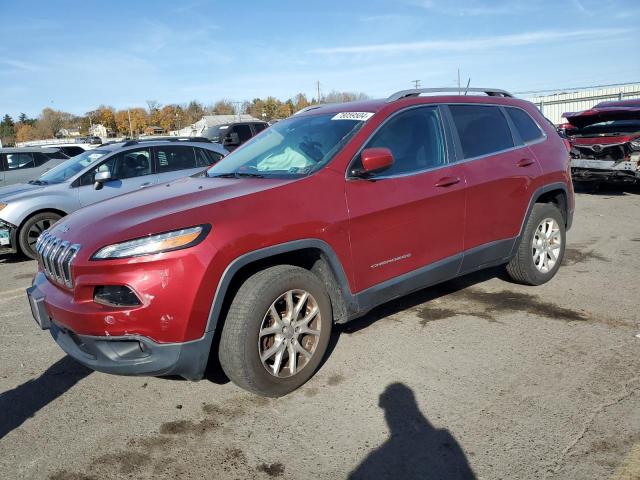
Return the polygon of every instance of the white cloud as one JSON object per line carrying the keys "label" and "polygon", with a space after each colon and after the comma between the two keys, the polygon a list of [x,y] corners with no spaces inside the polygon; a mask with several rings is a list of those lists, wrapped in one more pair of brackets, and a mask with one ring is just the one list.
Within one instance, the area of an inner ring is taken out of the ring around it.
{"label": "white cloud", "polygon": [[484,50],[527,45],[564,40],[588,39],[598,35],[608,38],[615,35],[619,35],[630,32],[626,29],[592,29],[594,30],[556,31],[541,31],[499,36],[449,40],[395,43],[343,46],[311,49],[308,53],[329,55],[340,54],[354,54],[407,53],[423,52]]}
{"label": "white cloud", "polygon": [[18,60],[10,59],[0,59],[0,65],[5,65],[12,68],[13,70],[29,72],[40,70],[39,66],[35,64]]}

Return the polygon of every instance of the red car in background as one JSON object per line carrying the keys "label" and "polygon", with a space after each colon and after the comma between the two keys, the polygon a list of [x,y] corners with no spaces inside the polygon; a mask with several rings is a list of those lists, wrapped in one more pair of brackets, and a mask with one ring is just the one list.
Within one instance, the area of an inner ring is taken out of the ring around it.
{"label": "red car in background", "polygon": [[596,182],[636,183],[640,178],[640,100],[601,102],[589,110],[563,114],[569,124],[564,131],[571,144],[571,167],[573,180],[577,182],[591,181]]}

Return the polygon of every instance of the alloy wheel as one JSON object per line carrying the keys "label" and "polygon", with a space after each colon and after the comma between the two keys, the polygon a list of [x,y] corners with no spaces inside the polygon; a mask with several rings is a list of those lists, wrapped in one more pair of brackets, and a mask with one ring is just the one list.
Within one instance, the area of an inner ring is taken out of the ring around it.
{"label": "alloy wheel", "polygon": [[560,228],[557,222],[551,218],[546,218],[540,222],[536,229],[532,241],[532,252],[534,265],[541,273],[547,273],[554,268],[558,260],[561,251],[562,239]]}
{"label": "alloy wheel", "polygon": [[271,375],[281,378],[290,377],[300,372],[309,362],[315,353],[319,342],[322,320],[318,304],[314,297],[307,291],[295,289],[287,291],[278,297],[271,305],[265,314],[259,331],[258,346],[259,355],[263,366]]}

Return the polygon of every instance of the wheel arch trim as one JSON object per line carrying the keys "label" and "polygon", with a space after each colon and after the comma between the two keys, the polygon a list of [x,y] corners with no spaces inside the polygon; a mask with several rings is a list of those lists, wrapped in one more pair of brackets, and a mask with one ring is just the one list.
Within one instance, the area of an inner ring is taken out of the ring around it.
{"label": "wheel arch trim", "polygon": [[354,312],[358,310],[356,298],[351,291],[342,264],[332,247],[323,240],[310,238],[311,239],[301,239],[270,246],[243,254],[231,262],[226,268],[222,275],[215,292],[204,333],[215,331],[218,326],[223,304],[226,298],[231,283],[235,276],[242,268],[255,262],[279,255],[309,249],[317,249],[325,256],[337,282],[348,312]]}

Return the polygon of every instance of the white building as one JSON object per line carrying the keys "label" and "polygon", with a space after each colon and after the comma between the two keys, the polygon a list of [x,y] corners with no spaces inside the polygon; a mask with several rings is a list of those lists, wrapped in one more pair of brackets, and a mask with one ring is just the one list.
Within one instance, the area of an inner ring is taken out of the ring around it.
{"label": "white building", "polygon": [[101,124],[93,124],[89,129],[89,135],[99,137],[103,139],[106,138],[113,137],[115,133],[111,128],[108,128]]}
{"label": "white building", "polygon": [[567,122],[562,115],[566,112],[575,112],[590,109],[598,103],[605,101],[635,99],[640,98],[640,83],[623,84],[593,87],[568,91],[559,91],[541,96],[531,96],[531,94],[543,92],[525,92],[519,95],[536,104],[543,114],[556,125]]}
{"label": "white building", "polygon": [[232,115],[207,115],[193,124],[179,130],[171,131],[169,135],[188,137],[194,137],[201,136],[204,130],[209,127],[237,122],[242,122],[261,121],[247,114],[234,114]]}

